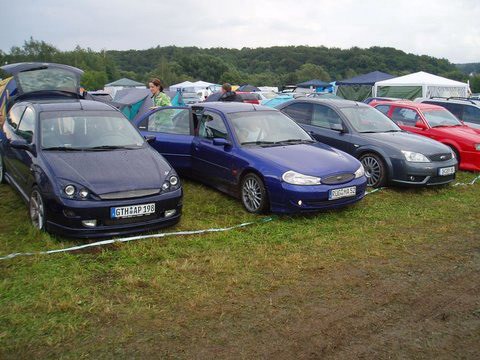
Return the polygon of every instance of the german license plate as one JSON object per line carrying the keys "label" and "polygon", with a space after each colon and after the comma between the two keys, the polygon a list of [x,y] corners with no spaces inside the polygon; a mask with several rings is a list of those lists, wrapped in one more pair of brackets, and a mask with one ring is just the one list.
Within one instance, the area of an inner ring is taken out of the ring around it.
{"label": "german license plate", "polygon": [[155,213],[155,203],[150,203],[148,204],[134,205],[130,206],[118,207],[111,207],[110,212],[111,219],[124,218],[132,217],[143,216]]}
{"label": "german license plate", "polygon": [[341,198],[355,196],[356,194],[356,188],[354,185],[353,187],[349,187],[337,189],[330,190],[329,195],[329,200],[333,200]]}
{"label": "german license plate", "polygon": [[455,167],[453,166],[449,167],[441,168],[439,170],[439,176],[446,176],[451,175],[455,173]]}

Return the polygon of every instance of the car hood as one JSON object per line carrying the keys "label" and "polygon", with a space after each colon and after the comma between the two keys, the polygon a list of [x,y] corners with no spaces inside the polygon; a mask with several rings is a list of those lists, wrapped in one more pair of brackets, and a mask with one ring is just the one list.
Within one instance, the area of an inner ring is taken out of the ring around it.
{"label": "car hood", "polygon": [[54,177],[73,182],[85,187],[98,195],[115,192],[145,189],[159,189],[165,180],[167,175],[171,170],[169,163],[158,153],[149,147],[145,147],[140,149],[130,150],[67,152],[43,151],[43,157],[51,170]]}
{"label": "car hood", "polygon": [[430,129],[438,134],[446,135],[444,136],[449,137],[455,136],[462,138],[475,143],[480,143],[480,134],[478,129],[474,129],[470,127],[466,126],[457,126],[453,127],[437,127]]}
{"label": "car hood", "polygon": [[398,150],[403,150],[417,152],[427,155],[430,155],[442,153],[449,153],[450,149],[445,145],[435,140],[430,139],[424,136],[406,132],[393,132],[389,133],[372,133],[362,134],[362,136],[370,142],[377,145],[380,144],[384,146],[392,147]]}
{"label": "car hood", "polygon": [[246,152],[259,158],[267,162],[275,164],[282,172],[292,170],[307,175],[323,177],[322,176],[339,173],[354,173],[360,166],[359,161],[353,157],[343,152],[321,144],[299,144],[297,145],[280,146],[245,148]]}

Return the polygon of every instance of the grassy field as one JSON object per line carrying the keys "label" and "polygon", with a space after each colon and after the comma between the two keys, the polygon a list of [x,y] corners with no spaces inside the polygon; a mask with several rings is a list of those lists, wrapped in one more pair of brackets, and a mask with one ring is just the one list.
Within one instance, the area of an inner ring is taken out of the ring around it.
{"label": "grassy field", "polygon": [[[480,347],[480,182],[475,185],[421,189],[386,189],[367,196],[362,202],[345,209],[308,216],[278,217],[273,221],[223,233],[151,239],[73,253],[16,258],[0,262],[0,359],[39,358],[173,358],[276,358],[467,358],[479,358]],[[165,231],[190,230],[229,226],[263,218],[246,213],[238,201],[196,183],[186,181],[184,215],[179,225]],[[15,252],[37,251],[70,246],[78,243],[34,231],[29,225],[26,206],[8,185],[0,185],[0,256]],[[461,172],[457,181],[471,180],[475,175]]]}

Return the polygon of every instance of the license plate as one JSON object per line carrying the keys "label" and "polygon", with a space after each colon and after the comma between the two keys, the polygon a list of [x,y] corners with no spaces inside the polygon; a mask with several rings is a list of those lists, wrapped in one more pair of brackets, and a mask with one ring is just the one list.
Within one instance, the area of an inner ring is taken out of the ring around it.
{"label": "license plate", "polygon": [[355,196],[356,194],[356,187],[355,186],[351,187],[336,189],[330,190],[329,195],[329,200],[333,200],[341,198]]}
{"label": "license plate", "polygon": [[111,207],[110,213],[111,219],[124,218],[132,217],[143,216],[155,213],[155,203],[149,203],[151,204],[134,205],[130,206],[118,207]]}
{"label": "license plate", "polygon": [[442,168],[439,169],[439,176],[446,176],[451,175],[455,173],[455,167],[453,166],[450,167]]}

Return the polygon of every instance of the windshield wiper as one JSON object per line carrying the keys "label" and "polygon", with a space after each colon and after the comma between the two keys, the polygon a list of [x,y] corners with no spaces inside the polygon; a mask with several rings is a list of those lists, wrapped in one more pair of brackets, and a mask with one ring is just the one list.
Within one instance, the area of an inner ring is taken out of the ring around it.
{"label": "windshield wiper", "polygon": [[242,142],[241,145],[274,145],[277,143],[270,141],[250,141],[246,142]]}
{"label": "windshield wiper", "polygon": [[41,149],[43,150],[60,151],[83,151],[86,149],[82,148],[71,147],[61,146],[57,146],[53,147],[49,147]]}
{"label": "windshield wiper", "polygon": [[401,132],[402,130],[391,129],[391,130],[382,131],[386,133],[391,132]]}
{"label": "windshield wiper", "polygon": [[100,145],[102,146],[98,146],[86,148],[84,149],[88,151],[93,150],[91,151],[100,150],[109,150],[122,149],[126,149],[130,150],[133,149],[137,149],[141,147],[139,146],[128,146],[110,145]]}
{"label": "windshield wiper", "polygon": [[359,131],[359,133],[377,133],[377,131],[373,131],[369,130],[371,131]]}
{"label": "windshield wiper", "polygon": [[280,144],[289,144],[308,143],[312,143],[316,142],[314,140],[304,139],[286,139],[288,140],[283,140],[275,142],[275,143]]}

